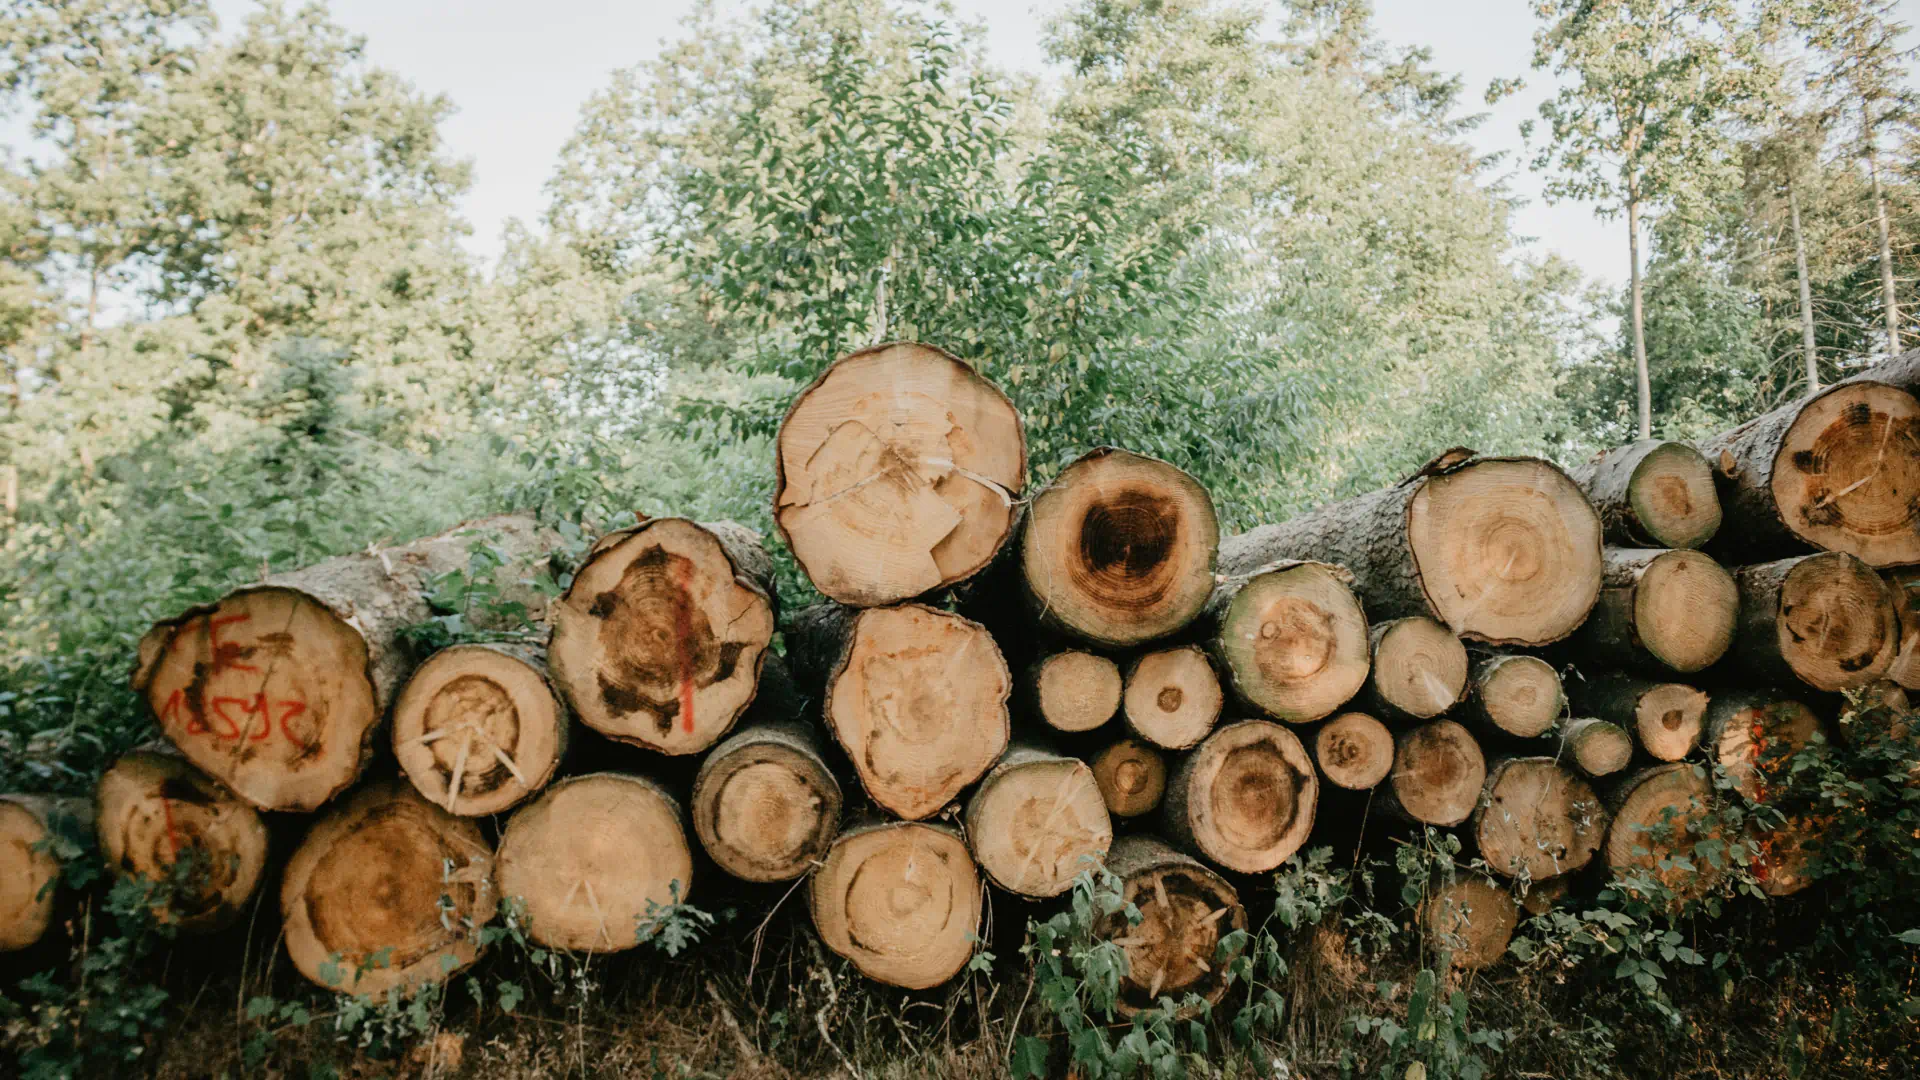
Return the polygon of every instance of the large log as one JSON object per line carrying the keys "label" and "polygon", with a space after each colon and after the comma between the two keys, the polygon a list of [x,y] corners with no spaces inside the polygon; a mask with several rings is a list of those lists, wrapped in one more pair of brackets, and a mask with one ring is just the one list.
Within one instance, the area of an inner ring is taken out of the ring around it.
{"label": "large log", "polygon": [[1733,643],[1740,602],[1734,576],[1705,554],[1693,550],[1609,548],[1605,550],[1604,588],[1591,616],[1571,638],[1565,653],[1594,665],[1657,672],[1695,673],[1717,662]]}
{"label": "large log", "polygon": [[1714,547],[1738,554],[1734,561],[1779,557],[1816,549],[1849,553],[1878,568],[1920,563],[1920,505],[1913,496],[1920,491],[1920,403],[1906,390],[1867,378],[1853,378],[1794,401],[1701,443],[1700,449],[1714,467],[1725,519]]}
{"label": "large log", "polygon": [[25,950],[43,939],[54,922],[62,863],[51,842],[58,838],[74,839],[91,825],[91,809],[84,800],[17,794],[0,795],[0,953]]}
{"label": "large log", "polygon": [[1096,926],[1095,935],[1120,945],[1129,959],[1117,1003],[1120,1013],[1130,1015],[1157,1005],[1163,996],[1179,1002],[1192,993],[1212,1005],[1224,997],[1229,985],[1226,965],[1216,962],[1220,939],[1247,927],[1246,913],[1232,884],[1196,860],[1149,835],[1131,835],[1114,841],[1106,866],[1122,882],[1122,896],[1139,914],[1138,922],[1130,922],[1124,910],[1106,914]]}
{"label": "large log", "polygon": [[667,754],[702,752],[723,737],[752,700],[775,625],[771,561],[757,533],[730,522],[697,523],[679,518],[651,519],[601,538],[552,612],[553,632],[548,658],[553,681],[582,723],[613,738]]}
{"label": "large log", "polygon": [[916,822],[882,822],[854,826],[835,840],[822,867],[811,878],[809,892],[811,917],[823,943],[875,981],[911,989],[925,989],[945,983],[966,966],[974,950],[983,911],[983,888],[973,860],[960,836],[948,827]]}
{"label": "large log", "polygon": [[1263,873],[1278,867],[1302,845],[1312,829],[1318,800],[1318,776],[1299,739],[1288,729],[1266,721],[1245,721],[1220,727],[1185,758],[1168,780],[1161,816],[1169,840],[1223,867],[1242,873]]}
{"label": "large log", "polygon": [[1104,446],[1069,464],[1031,503],[1020,537],[1020,564],[1030,606],[1044,626],[1108,647],[1127,648],[1178,632],[1198,614],[1211,592],[1219,537],[1217,519],[1206,488],[1171,463]]}
{"label": "large log", "polygon": [[1062,732],[1080,732],[1092,730],[1104,724],[1119,711],[1124,679],[1117,664],[1109,658],[1081,650],[1064,650],[1051,653],[1034,662],[1023,674],[1022,689],[1027,706],[1049,726]]}
{"label": "large log", "polygon": [[991,881],[1012,893],[1034,897],[1054,897],[1070,888],[1077,874],[1101,866],[1114,834],[1101,789],[1091,769],[1079,759],[1054,754],[1032,746],[1013,746],[984,777],[967,803],[965,814],[966,835],[977,864]]}
{"label": "large log", "polygon": [[1609,815],[1591,786],[1550,757],[1516,757],[1495,760],[1488,770],[1483,797],[1472,818],[1473,833],[1482,856],[1496,873],[1530,882],[1541,881],[1580,870],[1591,861],[1606,835]]}
{"label": "large log", "polygon": [[796,879],[823,857],[839,828],[843,802],[843,791],[826,764],[824,743],[812,724],[794,721],[750,725],[722,742],[708,754],[696,776],[691,799],[694,827],[703,847],[724,872],[746,881],[769,882]]}
{"label": "large log", "polygon": [[823,689],[824,715],[837,740],[846,751],[866,792],[882,809],[910,821],[936,814],[964,788],[978,780],[1005,750],[1011,728],[1007,704],[1013,680],[992,635],[972,620],[919,604],[862,610],[826,603],[798,613],[785,632],[796,677]]}
{"label": "large log", "polygon": [[1108,810],[1112,816],[1126,818],[1138,817],[1158,808],[1164,794],[1167,772],[1166,760],[1153,746],[1135,738],[1122,738],[1099,750],[1090,764]]}
{"label": "large log", "polygon": [[1701,741],[1709,762],[1724,768],[1735,790],[1753,802],[1767,802],[1779,776],[1790,766],[1790,757],[1809,744],[1822,727],[1816,714],[1801,702],[1762,691],[1729,691],[1716,694],[1710,702]]}
{"label": "large log", "polygon": [[1369,670],[1368,630],[1364,611],[1349,585],[1351,578],[1342,568],[1314,562],[1279,562],[1227,579],[1216,588],[1203,617],[1207,645],[1225,676],[1224,682],[1238,700],[1268,716],[1301,724],[1321,719],[1352,698],[1365,683]]}
{"label": "large log", "polygon": [[961,582],[988,565],[1010,536],[1026,474],[1026,444],[1018,412],[1006,396],[967,364],[935,347],[891,342],[842,357],[795,397],[778,431],[773,520],[801,568],[827,598],[857,606],[879,606],[909,599]]}
{"label": "large log", "polygon": [[1661,761],[1679,761],[1698,746],[1710,698],[1705,692],[1686,684],[1651,680],[1624,673],[1600,673],[1576,680],[1567,688],[1577,713],[1610,722],[1633,733],[1634,739],[1651,757]]}
{"label": "large log", "polygon": [[1127,668],[1121,709],[1128,729],[1147,742],[1166,750],[1190,749],[1214,729],[1224,704],[1224,692],[1211,661],[1203,649],[1190,645],[1159,650],[1138,656]]}
{"label": "large log", "polygon": [[478,930],[497,913],[498,897],[493,887],[493,854],[477,825],[428,802],[405,781],[383,780],[366,785],[316,820],[286,866],[281,892],[284,939],[293,964],[306,978],[330,990],[379,998],[394,988],[405,992],[445,979],[479,958]]}
{"label": "large log", "polygon": [[1314,757],[1327,781],[1338,788],[1360,791],[1371,789],[1385,779],[1391,771],[1394,757],[1394,739],[1386,727],[1373,717],[1361,712],[1346,712],[1330,720],[1318,730],[1314,739]]}
{"label": "large log", "polygon": [[1714,806],[1713,784],[1704,768],[1688,762],[1675,762],[1648,767],[1627,775],[1606,795],[1612,818],[1604,851],[1607,866],[1616,880],[1645,875],[1682,901],[1700,898],[1713,890],[1724,873],[1726,862],[1724,855],[1718,864],[1695,850],[1700,841],[1719,838],[1712,817]]}
{"label": "large log", "polygon": [[1451,630],[1427,617],[1414,616],[1375,623],[1369,633],[1373,663],[1359,704],[1381,719],[1399,721],[1424,721],[1443,714],[1460,702],[1467,685],[1469,661],[1465,647]]}
{"label": "large log", "polygon": [[679,803],[659,785],[638,776],[606,772],[570,777],[552,785],[533,802],[515,812],[501,838],[495,864],[500,895],[524,906],[529,938],[547,947],[594,953],[629,950],[647,938],[649,910],[687,901],[692,883],[692,858]]}
{"label": "large log", "polygon": [[454,645],[431,655],[408,680],[393,708],[392,737],[395,756],[410,781],[425,797],[460,817],[498,814],[520,804],[551,781],[567,748],[569,718],[547,678],[544,651],[528,646],[487,643]]}
{"label": "large log", "polygon": [[1413,615],[1432,617],[1462,637],[1487,643],[1538,646],[1563,639],[1585,619],[1600,590],[1601,530],[1598,516],[1573,482],[1553,464],[1530,458],[1474,458],[1471,451],[1455,450],[1436,458],[1413,477],[1387,489],[1326,506],[1283,524],[1263,526],[1221,544],[1220,564],[1223,574],[1244,574],[1278,559],[1315,559],[1344,566],[1353,573],[1368,615],[1376,620]]}
{"label": "large log", "polygon": [[1562,733],[1561,758],[1585,775],[1596,778],[1611,775],[1625,769],[1631,763],[1634,745],[1628,729],[1605,720],[1590,717],[1569,720]]}
{"label": "large log", "polygon": [[1512,653],[1496,653],[1476,660],[1469,678],[1467,700],[1460,717],[1486,737],[1505,740],[1538,738],[1548,733],[1565,711],[1566,701],[1560,676],[1552,665],[1535,656]]}
{"label": "large log", "polygon": [[1486,763],[1482,748],[1467,729],[1455,721],[1437,720],[1396,735],[1393,767],[1381,801],[1385,811],[1414,822],[1450,828],[1467,821],[1479,801],[1486,774]]}
{"label": "large log", "polygon": [[1899,618],[1890,589],[1870,567],[1853,556],[1834,551],[1739,568],[1734,575],[1741,596],[1738,635],[1729,657],[1735,667],[1766,684],[1799,682],[1819,690],[1835,692],[1863,686],[1883,677],[1891,667],[1900,645]]}
{"label": "large log", "polygon": [[1655,548],[1700,548],[1714,536],[1723,519],[1711,464],[1696,449],[1682,442],[1645,439],[1601,453],[1584,465],[1569,470],[1569,476],[1581,487],[1599,514],[1607,543],[1626,547]]}
{"label": "large log", "polygon": [[1507,888],[1478,876],[1464,876],[1433,886],[1416,913],[1429,947],[1447,956],[1451,968],[1467,971],[1478,970],[1496,963],[1505,955],[1519,921],[1519,906]]}
{"label": "large log", "polygon": [[349,554],[233,590],[216,603],[195,607],[155,625],[142,639],[132,685],[147,701],[167,737],[195,764],[260,809],[311,811],[352,785],[372,757],[378,725],[415,662],[400,633],[430,618],[431,582],[440,575],[468,570],[473,547],[486,544],[505,557],[506,566],[494,574],[538,618],[542,605],[537,591],[517,584],[537,572],[537,560],[559,543],[526,516],[512,515],[476,521],[410,544]]}
{"label": "large log", "polygon": [[155,917],[186,933],[210,932],[232,924],[258,888],[268,861],[270,837],[265,823],[253,807],[195,767],[170,744],[158,743],[122,754],[100,777],[95,787],[95,828],[103,859],[117,876],[167,883],[156,895]]}

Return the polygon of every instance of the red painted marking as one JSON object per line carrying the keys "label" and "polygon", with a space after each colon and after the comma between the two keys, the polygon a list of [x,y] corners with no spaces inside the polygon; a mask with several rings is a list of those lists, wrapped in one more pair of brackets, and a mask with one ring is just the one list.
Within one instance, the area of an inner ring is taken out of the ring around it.
{"label": "red painted marking", "polygon": [[181,842],[171,811],[171,800],[163,797],[160,799],[162,805],[165,827],[170,847],[170,857],[174,862],[178,859]]}
{"label": "red painted marking", "polygon": [[[259,667],[240,663],[232,659],[223,659],[222,654],[223,643],[219,640],[219,629],[224,626],[247,622],[252,617],[248,614],[239,614],[216,619],[209,617],[208,632],[213,661],[213,673],[229,669],[250,672],[259,672]],[[239,647],[234,645],[234,651],[238,651]]]}
{"label": "red painted marking", "polygon": [[246,699],[229,697],[213,698],[213,710],[216,716],[227,724],[228,732],[214,732],[220,740],[239,740],[242,736],[243,730],[240,724],[227,713],[225,706],[230,703],[241,706],[244,712],[251,711],[250,704]]}
{"label": "red painted marking", "polygon": [[679,589],[674,606],[676,629],[676,647],[680,679],[679,698],[683,732],[690,735],[695,730],[693,668],[690,641],[692,635],[691,588],[692,566],[689,560],[676,563],[675,582]]}
{"label": "red painted marking", "polygon": [[303,714],[307,707],[304,702],[296,701],[285,701],[279,703],[284,709],[279,721],[282,734],[299,749],[304,750],[310,749],[310,746],[297,737],[289,726],[288,721],[293,717]]}

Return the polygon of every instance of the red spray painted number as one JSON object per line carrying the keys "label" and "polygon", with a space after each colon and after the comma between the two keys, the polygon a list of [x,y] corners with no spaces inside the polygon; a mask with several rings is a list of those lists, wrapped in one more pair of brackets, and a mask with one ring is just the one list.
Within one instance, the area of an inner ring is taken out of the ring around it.
{"label": "red spray painted number", "polygon": [[306,703],[296,700],[268,700],[264,694],[256,694],[251,699],[235,697],[216,697],[211,700],[211,725],[205,711],[188,709],[184,689],[175,689],[160,712],[163,723],[171,726],[183,724],[186,735],[213,735],[218,741],[237,742],[243,739],[254,742],[266,741],[272,737],[276,726],[283,737],[301,750],[310,747],[294,733],[289,721],[307,711]]}

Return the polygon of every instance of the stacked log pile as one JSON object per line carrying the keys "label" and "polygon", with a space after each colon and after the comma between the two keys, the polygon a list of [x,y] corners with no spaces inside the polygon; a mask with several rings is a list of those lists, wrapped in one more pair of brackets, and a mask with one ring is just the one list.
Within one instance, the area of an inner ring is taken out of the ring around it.
{"label": "stacked log pile", "polygon": [[[90,823],[118,873],[158,880],[195,861],[163,914],[187,933],[224,926],[274,877],[263,813],[311,815],[277,879],[287,947],[298,970],[335,989],[373,993],[444,977],[477,959],[478,928],[513,903],[540,944],[595,953],[634,947],[662,908],[803,877],[818,939],[876,981],[920,989],[952,979],[973,955],[989,889],[1048,899],[1104,864],[1140,914],[1101,927],[1129,956],[1127,1007],[1225,990],[1214,945],[1248,923],[1240,892],[1322,834],[1415,827],[1455,830],[1496,877],[1436,883],[1417,914],[1430,940],[1466,968],[1497,961],[1521,912],[1572,890],[1587,867],[1654,877],[1681,896],[1711,887],[1711,868],[1676,861],[1720,797],[1767,798],[1771,755],[1813,742],[1839,693],[1889,678],[1920,685],[1919,571],[1920,420],[1910,355],[1695,446],[1647,439],[1566,471],[1545,460],[1448,450],[1398,484],[1226,537],[1208,490],[1174,464],[1104,446],[1067,465],[1031,500],[1022,421],[1007,397],[967,364],[931,346],[894,343],[844,357],[796,397],[777,438],[773,525],[823,600],[781,613],[766,543],[739,524],[658,517],[605,535],[564,578],[558,538],[517,514],[270,578],[158,623],[142,642],[134,681],[166,741],[128,754],[101,778],[94,808],[0,796],[0,950],[25,947],[47,931],[57,868],[43,842],[59,818]],[[462,566],[476,542],[502,553],[531,621],[516,631],[418,656],[406,629],[427,619],[430,582]],[[1784,862],[1769,891],[1795,888]]]}

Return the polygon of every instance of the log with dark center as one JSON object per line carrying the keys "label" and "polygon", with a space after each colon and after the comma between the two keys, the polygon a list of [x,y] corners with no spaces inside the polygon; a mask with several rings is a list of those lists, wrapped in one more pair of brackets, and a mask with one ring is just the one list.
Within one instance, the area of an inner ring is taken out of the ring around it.
{"label": "log with dark center", "polygon": [[823,856],[839,828],[843,799],[841,787],[827,766],[825,743],[812,724],[796,721],[751,725],[723,741],[707,755],[695,779],[691,801],[694,826],[703,848],[725,872],[744,880],[762,882],[791,880],[804,873]]}
{"label": "log with dark center", "polygon": [[186,932],[208,932],[229,926],[258,889],[269,855],[269,832],[258,811],[192,765],[172,745],[158,744],[121,755],[101,776],[96,785],[94,822],[103,860],[117,876],[167,883],[157,891],[156,918]]}
{"label": "log with dark center", "polygon": [[1451,968],[1468,971],[1479,970],[1497,962],[1506,954],[1519,919],[1519,907],[1508,888],[1474,875],[1433,886],[1416,913],[1430,949],[1447,955]]}
{"label": "log with dark center", "polygon": [[488,643],[455,645],[433,654],[410,678],[393,709],[392,738],[396,758],[412,784],[430,800],[459,816],[479,816],[503,812],[523,802],[553,779],[567,748],[569,719],[547,678],[544,651],[530,647]]}
{"label": "log with dark center", "polygon": [[1381,719],[1406,722],[1431,719],[1456,706],[1466,689],[1469,663],[1465,647],[1450,629],[1426,617],[1414,616],[1375,623],[1370,630],[1372,665],[1360,703]]}
{"label": "log with dark center", "polygon": [[1722,516],[1711,464],[1696,450],[1686,443],[1647,439],[1603,452],[1584,465],[1569,470],[1570,477],[1582,488],[1600,516],[1607,543],[1626,547],[1667,548],[1699,548],[1708,542],[1719,528]]}
{"label": "log with dark center", "polygon": [[1702,841],[1720,839],[1712,814],[1715,803],[1712,782],[1703,766],[1677,761],[1630,772],[1609,790],[1606,798],[1612,817],[1604,853],[1611,875],[1637,895],[1643,892],[1634,879],[1648,879],[1681,900],[1696,899],[1713,890],[1728,864],[1723,854],[1717,862],[1695,847]]}
{"label": "log with dark center", "polygon": [[1066,650],[1048,654],[1031,665],[1024,673],[1023,690],[1027,706],[1053,729],[1066,732],[1089,731],[1107,722],[1119,711],[1123,686],[1122,674],[1117,664],[1109,658],[1081,650]]}
{"label": "log with dark center", "polygon": [[1394,762],[1381,798],[1384,810],[1411,821],[1443,827],[1457,826],[1467,820],[1478,803],[1486,774],[1486,760],[1479,744],[1465,727],[1454,721],[1437,720],[1396,735]]}
{"label": "log with dark center", "polygon": [[1679,761],[1698,746],[1709,702],[1708,694],[1687,684],[1657,681],[1623,673],[1600,673],[1573,681],[1567,688],[1577,713],[1611,722],[1633,733],[1634,740],[1649,756],[1661,761]]}
{"label": "log with dark center", "polygon": [[707,749],[726,734],[754,696],[764,656],[775,629],[772,595],[772,563],[755,532],[729,522],[698,523],[678,518],[651,519],[600,539],[553,610],[548,660],[555,685],[584,724],[613,738],[667,754],[691,754]]}
{"label": "log with dark center", "polygon": [[1157,808],[1163,798],[1167,775],[1167,766],[1164,756],[1150,744],[1134,738],[1123,738],[1107,745],[1096,753],[1090,764],[1109,812],[1114,817],[1126,818],[1139,817]]}
{"label": "log with dark center", "polygon": [[1032,607],[1044,625],[1106,647],[1129,647],[1172,634],[1194,619],[1210,594],[1219,535],[1213,505],[1205,488],[1175,465],[1122,450],[1100,447],[1070,464],[1032,502],[1020,538],[1020,566]]}
{"label": "log with dark center", "polygon": [[1734,575],[1741,596],[1738,635],[1728,657],[1734,667],[1763,684],[1804,684],[1819,690],[1838,692],[1863,686],[1885,676],[1897,656],[1900,642],[1899,617],[1891,589],[1869,566],[1852,556],[1834,551],[1739,568]]}
{"label": "log with dark center", "polygon": [[1375,620],[1419,614],[1434,619],[1464,638],[1493,644],[1546,645],[1566,637],[1585,619],[1600,590],[1601,526],[1597,515],[1574,483],[1553,464],[1530,458],[1475,458],[1471,451],[1457,450],[1442,454],[1413,477],[1387,489],[1329,505],[1282,524],[1263,526],[1221,543],[1221,572],[1235,576],[1280,559],[1313,559],[1344,566],[1355,575],[1358,594]]}
{"label": "log with dark center", "polygon": [[983,886],[966,845],[955,831],[943,826],[913,822],[882,822],[853,826],[835,840],[822,866],[809,881],[810,914],[822,942],[874,981],[911,989],[925,989],[945,983],[965,967],[973,953],[983,911]]}
{"label": "log with dark center", "polygon": [[1096,936],[1122,946],[1129,963],[1121,981],[1118,1008],[1125,1016],[1156,1006],[1163,996],[1181,1002],[1191,993],[1210,1003],[1218,1003],[1229,987],[1226,966],[1217,959],[1218,942],[1235,931],[1247,929],[1247,916],[1232,885],[1204,865],[1152,836],[1134,835],[1116,839],[1106,861],[1108,869],[1122,881],[1122,897],[1139,912],[1139,922],[1130,922],[1123,911],[1105,915],[1095,929]]}
{"label": "log with dark center", "polygon": [[55,921],[62,864],[53,842],[62,837],[76,842],[91,824],[91,807],[83,800],[19,794],[0,795],[0,954],[27,949],[41,941]]}
{"label": "log with dark center", "polygon": [[1609,815],[1591,786],[1551,757],[1516,757],[1495,760],[1489,768],[1482,801],[1473,813],[1473,833],[1481,855],[1496,873],[1530,882],[1541,881],[1578,871],[1590,862],[1606,835]]}
{"label": "log with dark center", "polygon": [[1564,713],[1566,704],[1560,675],[1552,665],[1537,657],[1523,654],[1499,653],[1480,657],[1473,666],[1468,682],[1467,700],[1460,717],[1484,736],[1497,739],[1535,739],[1547,734]]}
{"label": "log with dark center", "polygon": [[1225,868],[1242,873],[1263,873],[1279,866],[1304,843],[1313,826],[1318,798],[1318,775],[1298,738],[1285,727],[1265,721],[1244,721],[1219,728],[1187,756],[1169,779],[1162,807],[1162,820],[1169,840]]}
{"label": "log with dark center", "polygon": [[1561,758],[1588,777],[1604,777],[1624,770],[1632,760],[1634,744],[1631,734],[1625,727],[1597,718],[1580,718],[1569,720],[1562,734]]}
{"label": "log with dark center", "polygon": [[1315,734],[1313,745],[1315,759],[1328,782],[1339,788],[1358,791],[1371,789],[1385,779],[1391,770],[1394,756],[1394,740],[1387,728],[1372,716],[1358,712],[1346,712],[1328,721]]}
{"label": "log with dark center", "polygon": [[1197,646],[1181,646],[1147,653],[1133,660],[1126,671],[1122,704],[1123,715],[1128,729],[1145,741],[1163,749],[1180,750],[1192,747],[1213,730],[1224,704],[1224,692],[1214,668],[1205,651]]}
{"label": "log with dark center", "polygon": [[1603,592],[1590,618],[1570,640],[1565,653],[1580,662],[1654,673],[1702,671],[1720,659],[1733,642],[1739,609],[1739,593],[1732,575],[1707,555],[1691,550],[1607,548]]}
{"label": "log with dark center", "polygon": [[1701,742],[1709,761],[1724,768],[1736,791],[1754,802],[1766,802],[1790,766],[1792,755],[1809,745],[1822,728],[1816,714],[1802,702],[1761,691],[1728,690],[1715,694],[1709,705]]}
{"label": "log with dark center", "polygon": [[989,564],[1013,531],[1015,502],[1026,483],[1026,446],[1019,415],[1007,397],[966,363],[928,344],[893,343],[875,346],[840,359],[797,395],[781,424],[777,440],[774,521],[799,565],[824,596],[854,606],[879,606],[910,599],[965,580]]}
{"label": "log with dark center", "polygon": [[1316,562],[1282,562],[1262,566],[1251,573],[1227,579],[1217,587],[1203,617],[1206,640],[1231,692],[1243,703],[1270,717],[1299,724],[1324,718],[1355,695],[1365,683],[1370,668],[1366,618],[1343,569]]}
{"label": "log with dark center", "polygon": [[981,781],[965,806],[966,835],[979,867],[991,881],[1010,892],[1031,897],[1052,897],[1068,890],[1079,873],[1101,866],[1114,835],[1103,795],[1092,770],[1079,759],[1051,753],[1034,746],[1011,747]]}

